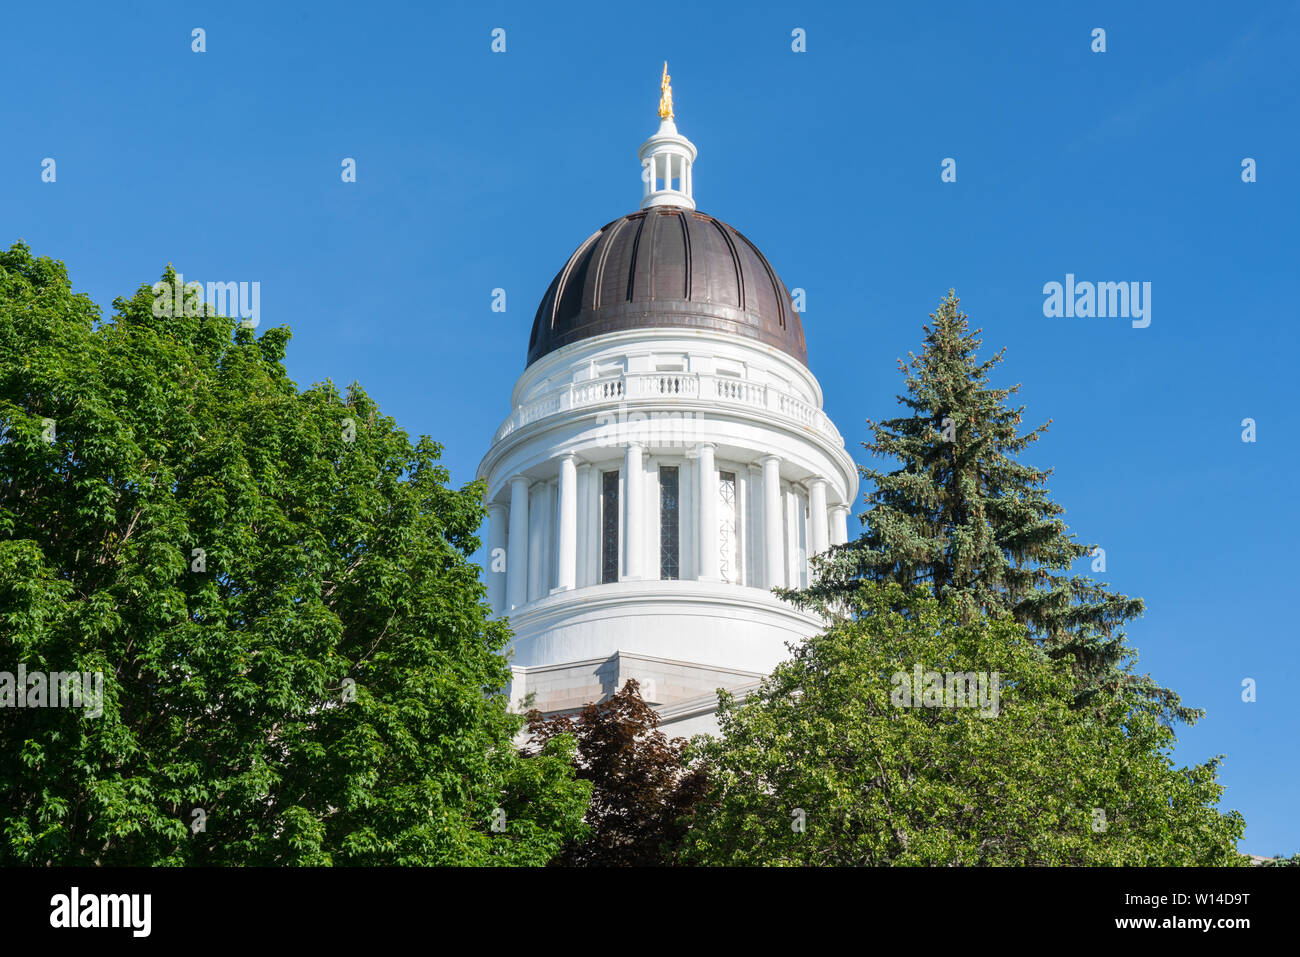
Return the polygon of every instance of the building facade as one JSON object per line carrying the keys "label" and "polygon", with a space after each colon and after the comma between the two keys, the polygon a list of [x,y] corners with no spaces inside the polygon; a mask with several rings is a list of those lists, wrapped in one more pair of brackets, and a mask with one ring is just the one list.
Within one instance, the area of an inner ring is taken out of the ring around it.
{"label": "building facade", "polygon": [[732,226],[696,210],[691,179],[697,148],[676,130],[665,68],[659,130],[641,146],[642,207],[600,228],[576,249],[553,280],[536,313],[524,371],[513,388],[510,414],[497,431],[477,474],[487,482],[489,595],[494,613],[508,617],[513,630],[511,702],[517,708],[528,698],[545,714],[570,711],[601,699],[635,677],[670,735],[714,730],[717,688],[744,693],[790,653],[786,646],[819,630],[820,619],[772,596],[771,587],[807,584],[810,556],[844,540],[859,478],[840,434],[822,409],[822,390],[808,366],[803,329],[789,293],[762,253]]}

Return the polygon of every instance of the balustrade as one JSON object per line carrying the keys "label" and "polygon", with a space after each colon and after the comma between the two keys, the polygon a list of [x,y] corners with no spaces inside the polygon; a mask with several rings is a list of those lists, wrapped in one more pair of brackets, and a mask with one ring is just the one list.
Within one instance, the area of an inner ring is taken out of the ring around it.
{"label": "balustrade", "polygon": [[769,389],[775,400],[775,413],[830,437],[839,445],[844,444],[841,435],[823,411],[793,394],[773,389],[769,386],[736,378],[683,372],[657,373],[632,373],[569,384],[516,409],[497,431],[494,441],[499,441],[520,427],[563,410],[640,399],[679,400],[707,396],[720,402],[765,410],[769,410]]}

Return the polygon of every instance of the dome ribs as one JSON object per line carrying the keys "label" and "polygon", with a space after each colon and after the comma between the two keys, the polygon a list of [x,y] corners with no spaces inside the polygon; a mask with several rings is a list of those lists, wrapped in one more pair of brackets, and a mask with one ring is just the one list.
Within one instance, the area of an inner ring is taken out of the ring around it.
{"label": "dome ribs", "polygon": [[705,304],[711,302],[712,272],[709,250],[709,219],[701,214],[692,212],[688,215],[684,215],[682,220],[687,239],[688,265],[688,300]]}
{"label": "dome ribs", "polygon": [[649,246],[652,253],[649,271],[649,300],[689,300],[689,260],[690,248],[684,237],[684,226],[680,212],[672,209],[661,209],[654,218],[653,234]]}
{"label": "dome ribs", "polygon": [[543,319],[545,316],[545,328],[554,331],[555,307],[555,301],[558,289],[563,275],[563,270],[553,280],[538,309],[530,336],[529,348],[531,353],[537,342],[540,332],[543,327]]}
{"label": "dome ribs", "polygon": [[750,240],[738,231],[731,228],[732,232],[743,242],[750,269],[756,275],[755,280],[764,275],[767,282],[753,281],[750,285],[759,301],[754,304],[757,312],[764,315],[770,315],[774,313],[782,330],[787,327],[785,310],[779,281],[767,260]]}
{"label": "dome ribs", "polygon": [[528,363],[572,343],[597,336],[640,329],[684,329],[734,334],[782,351],[806,365],[807,356],[800,316],[792,310],[785,287],[760,250],[739,231],[709,215],[675,206],[658,206],[613,220],[583,242],[553,280],[537,311],[529,343]]}
{"label": "dome ribs", "polygon": [[736,293],[737,307],[742,310],[747,309],[747,292],[744,272],[735,244],[730,236],[728,226],[717,220],[712,220],[727,248],[733,265],[736,282]]}
{"label": "dome ribs", "polygon": [[650,299],[648,277],[642,279],[641,283],[636,282],[640,273],[649,271],[650,256],[646,255],[643,260],[641,253],[641,238],[644,231],[647,218],[646,214],[641,213],[628,256],[626,272],[627,276],[627,284],[626,301],[630,302],[638,300],[637,288],[646,289],[646,300]]}
{"label": "dome ribs", "polygon": [[692,300],[692,283],[693,257],[687,216],[683,213],[678,213],[678,222],[681,233],[684,252],[683,261],[684,265],[683,288],[683,295],[686,300]]}
{"label": "dome ribs", "polygon": [[738,263],[735,258],[734,250],[727,239],[724,225],[715,219],[699,214],[699,218],[706,224],[703,233],[706,241],[703,245],[708,272],[708,285],[704,296],[695,299],[743,309],[743,285]]}
{"label": "dome ribs", "polygon": [[596,241],[602,236],[604,232],[596,232],[586,240],[566,265],[561,281],[561,288],[555,299],[551,321],[551,329],[555,328],[555,316],[560,315],[568,315],[581,310],[586,277]]}
{"label": "dome ribs", "polygon": [[607,262],[611,251],[617,243],[617,238],[627,225],[628,221],[625,217],[608,225],[601,230],[601,239],[596,248],[597,265],[588,276],[589,286],[584,289],[585,301],[593,302],[593,309],[598,309],[605,303],[605,281],[607,273]]}

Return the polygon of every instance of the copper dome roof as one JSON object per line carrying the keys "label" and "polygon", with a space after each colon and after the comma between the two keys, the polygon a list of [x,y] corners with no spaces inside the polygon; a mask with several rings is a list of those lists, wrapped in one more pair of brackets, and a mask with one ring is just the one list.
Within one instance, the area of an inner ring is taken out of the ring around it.
{"label": "copper dome roof", "polygon": [[793,310],[789,293],[761,252],[736,229],[710,216],[680,207],[662,206],[636,211],[604,226],[577,249],[552,282],[537,311],[529,341],[528,364],[570,343],[612,332],[644,328],[678,328],[728,332],[780,349],[807,366],[805,339],[798,314]]}

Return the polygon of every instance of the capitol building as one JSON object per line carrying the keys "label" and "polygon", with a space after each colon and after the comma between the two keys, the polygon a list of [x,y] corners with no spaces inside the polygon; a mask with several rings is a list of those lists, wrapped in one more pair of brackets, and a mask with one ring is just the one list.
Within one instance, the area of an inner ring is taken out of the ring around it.
{"label": "capitol building", "polygon": [[697,210],[692,184],[697,147],[677,130],[665,65],[657,131],[640,146],[641,207],[595,230],[567,258],[542,298],[532,326],[525,367],[513,388],[509,409],[477,471],[487,485],[489,597],[494,613],[507,618],[513,630],[511,704],[518,709],[528,697],[546,715],[571,711],[608,696],[634,677],[670,736],[716,731],[716,689],[744,694],[790,653],[785,645],[819,631],[821,619],[774,596],[769,589],[808,583],[810,557],[847,539],[847,518],[857,494],[858,474],[840,433],[823,410],[822,391],[808,364],[804,330],[787,288],[761,251],[733,226]]}

